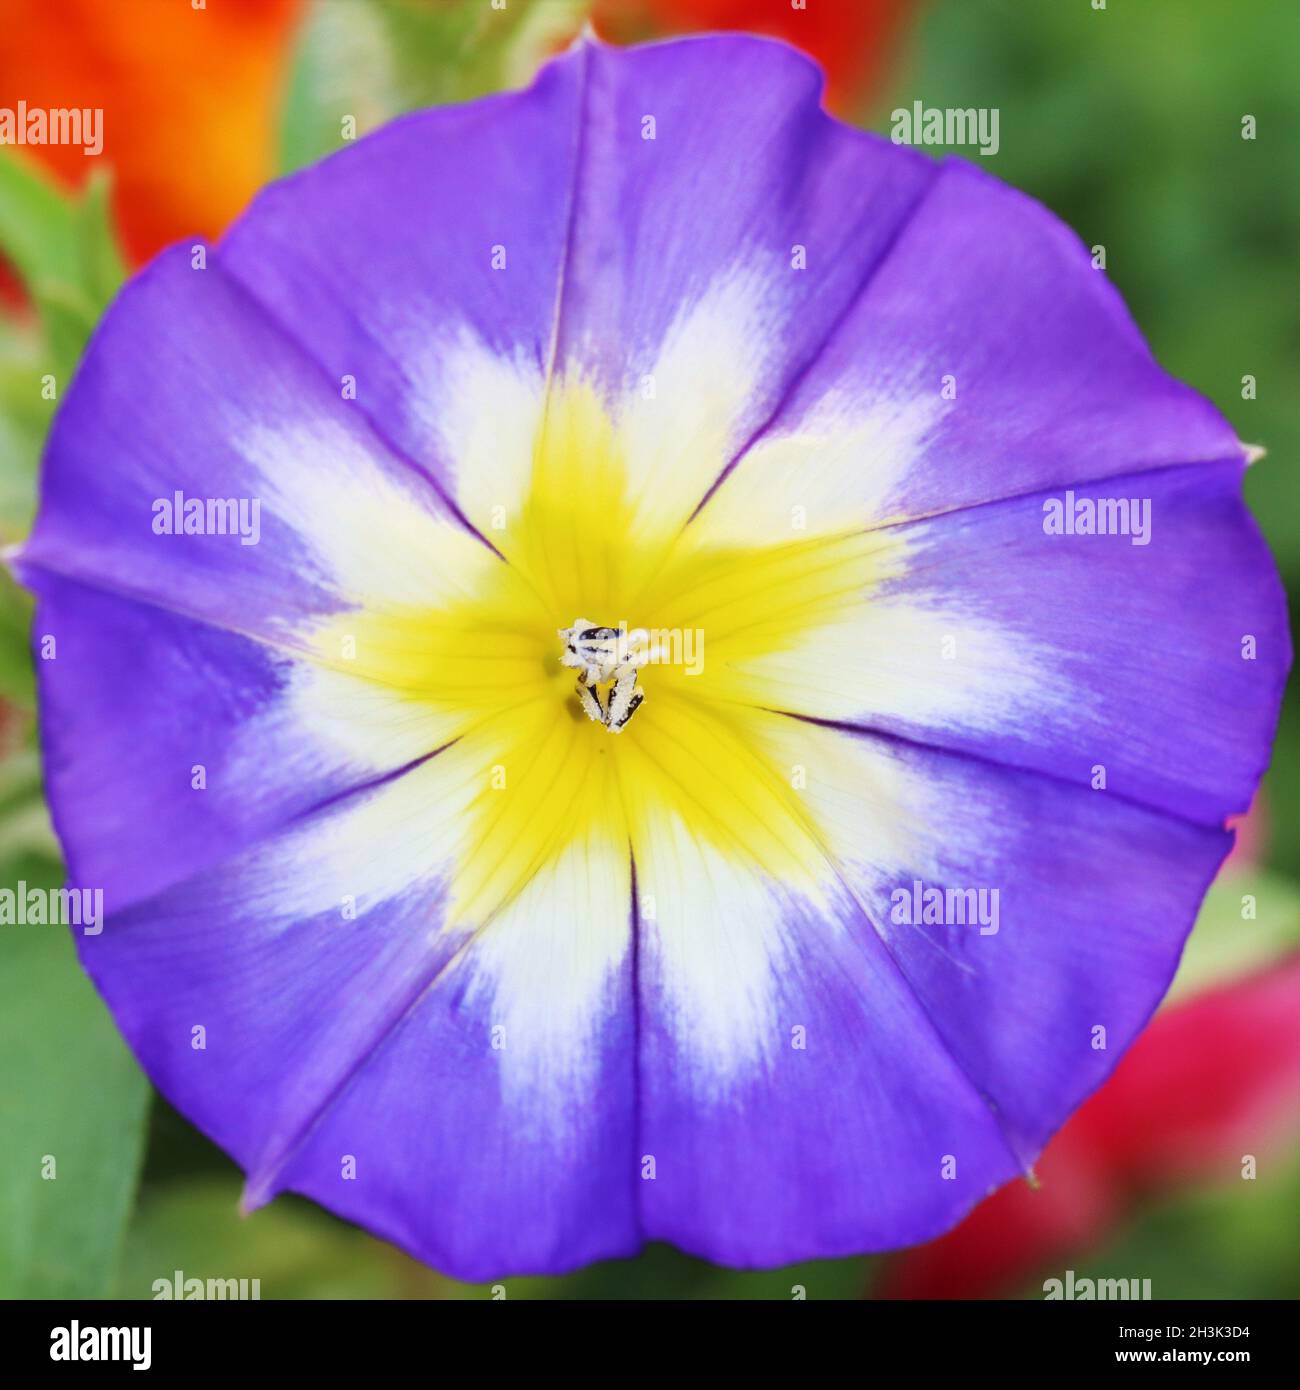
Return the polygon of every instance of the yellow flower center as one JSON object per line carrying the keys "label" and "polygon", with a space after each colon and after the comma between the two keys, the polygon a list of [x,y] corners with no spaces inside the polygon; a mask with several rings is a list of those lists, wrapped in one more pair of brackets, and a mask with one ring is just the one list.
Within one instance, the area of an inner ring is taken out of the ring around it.
{"label": "yellow flower center", "polygon": [[[491,538],[500,555],[482,546],[461,598],[441,608],[351,612],[332,625],[332,634],[356,632],[356,672],[445,719],[447,758],[466,786],[463,845],[452,889],[452,922],[484,923],[515,897],[537,871],[582,835],[633,858],[655,815],[674,814],[697,837],[770,877],[800,884],[820,871],[821,838],[799,791],[799,770],[781,759],[788,701],[755,668],[769,652],[794,649],[880,580],[887,544],[871,531],[795,538],[779,545],[710,544],[694,525],[647,526],[628,491],[617,433],[592,390],[556,387],[532,460],[531,485],[520,513]],[[615,621],[634,614],[667,657],[653,662],[652,693],[615,739],[584,709],[558,633],[574,627],[575,614]]]}

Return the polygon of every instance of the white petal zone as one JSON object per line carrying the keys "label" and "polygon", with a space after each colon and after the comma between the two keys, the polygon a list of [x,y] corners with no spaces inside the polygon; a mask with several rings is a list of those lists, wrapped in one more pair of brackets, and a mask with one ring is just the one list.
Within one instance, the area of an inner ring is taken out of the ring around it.
{"label": "white petal zone", "polygon": [[775,977],[781,951],[780,904],[749,866],[737,865],[711,847],[694,839],[675,815],[652,816],[644,834],[637,839],[638,896],[646,956],[658,960],[665,1011],[661,1022],[690,1062],[684,1080],[696,1096],[724,1094],[729,1081],[760,1066],[777,1033]]}
{"label": "white petal zone", "polygon": [[[901,886],[901,875],[921,874],[931,882],[941,882],[949,866],[978,860],[999,861],[1016,839],[1004,825],[978,817],[953,818],[952,789],[925,780],[890,741],[821,727],[799,719],[776,717],[762,727],[762,744],[767,757],[777,766],[800,769],[800,800],[806,808],[810,832],[839,880],[862,906]],[[883,938],[888,938],[891,925],[868,912],[865,917]]]}
{"label": "white petal zone", "polygon": [[742,444],[735,431],[764,376],[762,345],[777,342],[781,316],[759,277],[738,271],[711,284],[695,302],[683,305],[654,357],[632,372],[624,386],[623,404],[614,411],[625,444],[630,494],[638,525],[652,535],[671,533],[684,524],[734,451]]}
{"label": "white petal zone", "polygon": [[[642,993],[652,988],[663,1011],[660,1017],[684,1069],[680,1082],[699,1100],[716,1101],[766,1067],[779,1049],[789,1048],[791,1020],[781,1017],[782,981],[789,970],[798,968],[800,923],[816,922],[815,931],[837,935],[849,929],[857,908],[828,862],[818,883],[793,888],[764,877],[756,867],[694,837],[675,812],[648,806],[636,843],[638,899],[643,958],[648,962]],[[899,831],[888,815],[881,815],[878,842],[886,846],[899,840]]]}
{"label": "white petal zone", "polygon": [[[618,429],[637,531],[653,537],[672,533],[683,524],[745,441],[736,430],[762,379],[764,363],[754,346],[771,340],[782,311],[763,277],[737,268],[683,306],[654,354],[634,364],[606,404]],[[692,526],[692,535],[707,543],[776,543],[844,529],[860,517],[862,526],[886,518],[889,498],[902,482],[929,429],[948,406],[938,391],[899,385],[864,410],[861,401],[828,396],[794,433],[763,433]],[[456,504],[484,535],[510,528],[527,494],[546,401],[546,374],[528,355],[502,355],[465,328],[437,346],[416,351],[412,409],[453,474]],[[562,377],[584,380],[582,344],[575,344],[560,367]]]}
{"label": "white petal zone", "polygon": [[[465,721],[364,676],[368,666],[366,614],[411,609],[433,611],[473,590],[477,578],[500,562],[440,505],[429,484],[412,473],[409,482],[382,469],[377,458],[350,432],[325,418],[276,426],[243,424],[237,437],[238,452],[256,468],[264,529],[270,516],[287,526],[312,561],[318,581],[338,596],[338,614],[285,628],[284,683],[274,702],[241,732],[233,755],[256,785],[262,778],[259,749],[270,729],[290,732],[301,745],[304,776],[315,763],[343,767],[355,785],[391,772],[435,750],[462,730]],[[289,653],[307,653],[308,661],[289,657]],[[275,543],[264,533],[259,544]]]}
{"label": "white petal zone", "polygon": [[[360,913],[423,885],[448,889],[460,933],[478,932],[484,942],[496,923],[513,921],[522,893],[503,905],[493,891],[466,896],[456,875],[478,854],[498,855],[510,848],[495,841],[484,850],[484,796],[509,795],[494,788],[494,773],[500,765],[500,754],[480,737],[472,737],[451,745],[418,767],[344,799],[250,856],[248,873],[269,917],[286,925],[328,911],[348,896]],[[610,840],[593,835],[573,843],[591,851],[592,877],[582,896],[576,890],[586,862],[580,852],[566,853],[549,865],[535,865],[532,911],[543,913],[551,910],[542,888],[549,883],[570,908],[576,896],[583,897],[583,910],[595,914],[605,892],[614,893],[601,912],[620,921],[623,940],[627,943],[629,891],[610,887],[618,874],[601,866],[607,856],[614,864],[628,855],[625,843],[610,849]]]}
{"label": "white petal zone", "polygon": [[991,733],[1015,727],[1026,718],[1064,717],[1079,709],[1080,693],[1060,682],[1058,661],[1051,649],[947,602],[868,594],[846,606],[834,621],[812,628],[790,647],[754,659],[734,661],[735,672],[745,678],[753,700],[767,707],[826,721],[866,725],[882,720],[925,729]]}
{"label": "white petal zone", "polygon": [[[626,842],[602,827],[576,837],[557,857],[541,866],[512,901],[455,927],[455,934],[470,945],[459,968],[468,972],[467,997],[477,1002],[490,993],[493,1017],[504,1026],[509,1056],[503,1058],[503,1075],[511,1093],[521,1097],[546,1084],[559,1104],[568,1081],[589,1073],[594,1032],[613,1005],[612,988],[631,948],[630,859]],[[492,768],[482,753],[457,744],[398,778],[346,800],[249,857],[243,880],[267,925],[286,926],[338,908],[347,899],[358,915],[415,891],[441,895],[476,844],[476,822],[470,807],[490,782]],[[445,929],[430,915],[430,942]]]}
{"label": "white petal zone", "polygon": [[324,418],[275,425],[244,425],[237,437],[237,449],[258,472],[262,510],[288,525],[317,563],[319,579],[339,595],[341,608],[400,606],[437,607],[474,591],[476,578],[498,560],[441,505],[431,484],[411,469],[409,480],[390,471],[347,430]]}
{"label": "white petal zone", "polygon": [[236,732],[230,777],[248,777],[248,785],[257,786],[266,778],[265,748],[301,746],[297,755],[303,779],[310,780],[324,767],[343,769],[341,780],[354,787],[397,770],[443,746],[464,730],[465,718],[400,695],[380,683],[311,661],[286,660],[284,684],[272,702]]}
{"label": "white petal zone", "polygon": [[498,1047],[503,1100],[518,1113],[520,1121],[550,1129],[571,1123],[575,1105],[594,1104],[597,1078],[604,1053],[600,1033],[605,1024],[629,1008],[628,985],[632,939],[630,865],[627,845],[597,829],[576,840],[535,875],[514,901],[492,919],[467,952],[463,967],[469,975],[464,1004],[492,1021]]}
{"label": "white petal zone", "polygon": [[[426,962],[451,959],[439,968],[439,980],[463,992],[463,1008],[501,1030],[491,1042],[499,1051],[502,1099],[514,1112],[516,1132],[566,1133],[573,1128],[575,1107],[595,1106],[597,1077],[607,1052],[600,1034],[613,1020],[628,1017],[632,939],[630,861],[627,844],[601,827],[579,837],[532,877],[516,898],[484,920],[448,925],[439,904],[471,845],[474,821],[467,811],[490,773],[481,756],[456,746],[387,784],[337,807],[251,861],[244,882],[253,911],[271,932],[351,902],[357,918],[384,904],[425,894],[430,905]],[[393,982],[405,990],[419,987],[419,965],[407,980]]]}
{"label": "white petal zone", "polygon": [[329,911],[342,915],[345,904],[359,919],[369,910],[413,892],[427,894],[430,902],[429,937],[431,945],[443,928],[432,907],[450,880],[463,842],[465,813],[483,784],[483,771],[449,749],[417,768],[373,788],[359,792],[310,817],[249,855],[239,868],[240,890],[249,896],[249,911],[270,930],[280,930]]}
{"label": "white petal zone", "polygon": [[[873,716],[929,727],[985,732],[1007,728],[1020,719],[1068,703],[1058,681],[1059,656],[1042,645],[911,581],[906,596],[887,583],[925,570],[925,547],[901,532],[881,536],[880,571],[884,588],[852,597],[833,622],[810,628],[794,646],[734,666],[748,677],[755,697],[776,708],[832,721],[869,722]],[[822,400],[796,432],[766,434],[742,457],[688,528],[687,541],[701,546],[780,545],[897,522],[892,500],[923,453],[926,437],[949,405],[938,392],[901,387],[867,405],[832,393]]]}
{"label": "white petal zone", "polygon": [[947,406],[936,391],[924,393],[908,390],[868,405],[833,394],[824,398],[797,431],[783,432],[777,427],[756,439],[691,524],[689,536],[700,544],[780,544],[871,527],[892,519],[891,500],[921,452],[927,434]]}
{"label": "white petal zone", "polygon": [[487,538],[514,525],[530,486],[535,447],[541,428],[546,395],[544,374],[537,363],[525,355],[511,356],[499,354],[466,328],[441,345],[412,352],[416,366],[411,396],[416,419],[434,444],[433,453],[446,460],[453,476],[456,502],[466,517]]}
{"label": "white petal zone", "polygon": [[[809,837],[823,864],[817,884],[798,887],[765,879],[754,867],[696,839],[673,812],[648,808],[645,831],[636,840],[638,890],[645,978],[663,1006],[663,1024],[685,1069],[678,1080],[699,1100],[717,1103],[769,1068],[791,1043],[791,1027],[801,1020],[784,1015],[788,1001],[798,997],[804,963],[847,934],[860,940],[874,932],[887,946],[892,930],[926,932],[923,926],[896,928],[867,909],[868,901],[888,901],[889,893],[919,872],[939,882],[946,863],[961,861],[962,845],[945,845],[933,828],[946,818],[942,794],[917,777],[886,744],[776,716],[763,726],[762,749],[773,765],[798,772]],[[991,825],[980,851],[995,849],[1000,829]]]}
{"label": "white petal zone", "polygon": [[[764,304],[762,283],[758,276],[738,272],[709,286],[697,299],[682,308],[655,354],[631,366],[626,380],[611,388],[619,394],[604,401],[618,429],[637,530],[658,538],[682,526],[737,446],[736,426],[760,381],[761,365],[754,346],[770,340],[773,309]],[[453,471],[457,506],[486,535],[511,526],[529,489],[535,448],[545,411],[546,381],[541,367],[526,356],[503,356],[466,329],[419,355],[414,394],[417,418]],[[580,343],[559,366],[560,376],[577,383],[587,379]]]}

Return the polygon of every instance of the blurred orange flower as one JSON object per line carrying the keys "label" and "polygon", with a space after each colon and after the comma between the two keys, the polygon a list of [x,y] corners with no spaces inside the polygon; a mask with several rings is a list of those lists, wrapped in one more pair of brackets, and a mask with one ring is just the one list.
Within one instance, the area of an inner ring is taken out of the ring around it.
{"label": "blurred orange flower", "polygon": [[114,173],[114,213],[128,256],[137,264],[171,241],[194,234],[210,237],[219,233],[274,171],[277,104],[285,80],[289,40],[303,0],[209,0],[199,9],[187,0],[0,0],[0,27],[7,37],[0,49],[0,105],[15,109],[22,100],[31,109],[102,108],[104,153],[89,159],[79,145],[32,145],[26,151],[73,187],[81,184],[94,167],[108,164]]}
{"label": "blurred orange flower", "polygon": [[[306,0],[41,0],[0,0],[0,27],[8,37],[0,53],[0,105],[13,109],[100,108],[103,112],[104,152],[89,159],[78,145],[31,145],[26,152],[71,186],[79,186],[94,167],[110,166],[114,175],[114,215],[129,259],[137,265],[168,243],[190,235],[216,237],[274,172],[279,101],[287,84],[290,46]],[[811,2],[799,10],[787,0],[592,0],[596,27],[611,40],[626,42],[678,32],[743,29],[782,38],[807,51],[827,72],[830,108],[853,113],[880,79],[911,0],[859,0],[859,4]]]}

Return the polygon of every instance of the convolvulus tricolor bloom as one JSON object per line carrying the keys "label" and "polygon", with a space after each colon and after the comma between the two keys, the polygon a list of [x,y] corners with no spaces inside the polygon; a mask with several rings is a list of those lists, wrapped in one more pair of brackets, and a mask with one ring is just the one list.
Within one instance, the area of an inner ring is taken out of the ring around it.
{"label": "convolvulus tricolor bloom", "polygon": [[[263,193],[218,247],[175,246],[127,286],[100,327],[53,426],[38,523],[17,564],[39,599],[36,622],[49,793],[74,884],[104,888],[107,924],[79,950],[124,1033],[164,1094],[248,1170],[247,1204],[301,1191],[460,1277],[562,1269],[662,1238],[722,1262],[765,1264],[914,1243],[942,1231],[997,1184],[1025,1171],[1056,1126],[1106,1077],[1165,992],[1200,900],[1264,766],[1289,654],[1279,580],[1240,495],[1246,451],[1214,407],[1161,371],[1088,251],[1044,209],[965,162],[942,162],[835,123],[819,109],[817,69],[780,44],[734,36],[618,51],[584,39],[522,93],[410,116]],[[1102,525],[1137,501],[1144,543]],[[1045,526],[1068,492],[1093,525]],[[673,661],[674,634],[699,634],[699,660]],[[152,525],[158,501],[178,498],[165,534]]]}

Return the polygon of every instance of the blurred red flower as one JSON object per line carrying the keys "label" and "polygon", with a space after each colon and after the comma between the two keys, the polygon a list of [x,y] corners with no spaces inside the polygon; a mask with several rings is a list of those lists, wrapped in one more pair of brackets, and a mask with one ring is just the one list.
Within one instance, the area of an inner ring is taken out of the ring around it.
{"label": "blurred red flower", "polygon": [[210,0],[200,9],[183,0],[0,0],[0,27],[7,37],[0,49],[0,92],[7,108],[102,108],[104,149],[100,158],[88,158],[78,145],[27,146],[25,150],[71,186],[78,186],[94,168],[107,163],[114,172],[114,213],[129,257],[137,264],[168,243],[189,235],[216,236],[274,171],[277,98],[284,80],[288,43],[302,0]]}
{"label": "blurred red flower", "polygon": [[1069,1255],[1093,1244],[1143,1196],[1194,1182],[1241,1180],[1242,1156],[1274,1150],[1300,1130],[1300,958],[1291,958],[1268,972],[1201,994],[1158,1015],[1120,1064],[1112,1078],[1074,1116],[1048,1146],[1036,1168],[1038,1188],[1016,1181],[995,1193],[954,1230],[938,1240],[891,1257],[875,1293],[884,1298],[970,1298],[1007,1296]]}
{"label": "blurred red flower", "polygon": [[783,39],[813,56],[828,75],[827,106],[841,114],[855,114],[881,80],[907,12],[915,6],[914,0],[807,0],[806,8],[797,8],[788,0],[595,0],[594,18],[598,32],[612,40],[627,42],[663,34],[699,31],[744,30]]}

